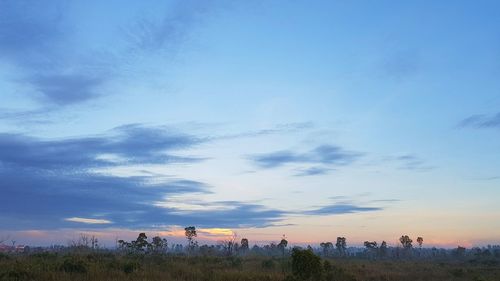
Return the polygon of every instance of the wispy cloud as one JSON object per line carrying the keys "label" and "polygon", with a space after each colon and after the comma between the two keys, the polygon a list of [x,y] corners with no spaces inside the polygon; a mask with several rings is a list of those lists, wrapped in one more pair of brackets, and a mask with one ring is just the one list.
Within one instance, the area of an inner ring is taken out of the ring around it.
{"label": "wispy cloud", "polygon": [[[297,152],[289,150],[277,151],[265,154],[261,154],[252,156],[250,158],[255,164],[261,168],[274,168],[290,164],[319,164],[332,166],[349,164],[353,162],[362,155],[356,152],[347,151],[338,146],[330,145],[320,145],[306,152]],[[317,168],[309,171],[310,172],[318,174],[326,173],[326,170]]]}
{"label": "wispy cloud", "polygon": [[104,219],[96,219],[86,218],[73,217],[64,219],[66,221],[79,223],[90,224],[108,224],[112,223],[111,221]]}
{"label": "wispy cloud", "polygon": [[[70,24],[64,15],[68,5],[61,1],[56,1],[49,4],[29,1],[1,1],[0,6],[0,56],[7,62],[15,66],[20,72],[14,80],[20,84],[30,86],[27,97],[35,98],[43,104],[62,106],[78,103],[97,97],[99,93],[98,88],[109,76],[108,70],[105,70],[98,66],[101,62],[93,56],[79,57],[77,47],[70,43]],[[86,49],[87,54],[93,52]]]}
{"label": "wispy cloud", "polygon": [[462,127],[483,128],[493,128],[500,129],[500,111],[499,113],[492,115],[473,115],[461,121],[459,125]]}
{"label": "wispy cloud", "polygon": [[421,171],[425,171],[432,170],[434,167],[428,164],[422,159],[415,155],[411,154],[403,154],[405,155],[400,155],[392,158],[398,163],[398,167],[401,169],[408,170]]}
{"label": "wispy cloud", "polygon": [[162,228],[167,226],[189,224],[205,227],[264,227],[279,221],[284,217],[285,212],[267,208],[263,205],[234,201],[212,202],[198,202],[205,207],[202,211],[173,203],[166,198],[187,194],[206,194],[211,192],[209,185],[202,182],[187,179],[171,177],[161,177],[154,174],[143,176],[120,176],[100,173],[98,168],[113,166],[126,166],[131,163],[135,164],[185,162],[189,163],[203,160],[196,157],[180,157],[172,154],[192,147],[204,142],[203,138],[185,134],[163,127],[147,127],[135,124],[117,127],[102,135],[79,137],[57,140],[48,140],[17,134],[0,134],[0,178],[2,178],[2,195],[0,199],[0,223],[3,227],[13,229],[38,229],[71,228],[83,224],[94,228],[113,227],[137,229],[142,228]]}
{"label": "wispy cloud", "polygon": [[310,215],[327,215],[346,214],[364,212],[379,211],[384,209],[380,207],[364,207],[351,204],[347,204],[335,203],[335,204],[324,206],[316,209],[304,211],[303,214]]}
{"label": "wispy cloud", "polygon": [[[65,139],[59,140],[44,140],[18,134],[0,134],[0,163],[16,167],[44,169],[62,169],[66,170],[85,169],[103,166],[114,166],[118,164],[137,163],[163,163],[199,161],[203,159],[194,157],[176,156],[167,152],[191,147],[204,141],[196,137],[175,132],[160,128],[150,128],[137,125],[128,125],[113,129],[108,135]],[[111,155],[116,157],[102,157]]]}
{"label": "wispy cloud", "polygon": [[[138,22],[132,29],[111,20],[105,24],[113,26],[118,30],[127,29],[126,35],[117,31],[112,40],[118,42],[112,50],[104,47],[93,47],[98,44],[85,43],[81,44],[78,37],[90,31],[80,30],[82,18],[67,18],[73,4],[62,1],[53,1],[46,3],[27,1],[0,1],[0,58],[15,69],[7,79],[18,84],[26,98],[37,100],[43,108],[52,111],[90,101],[114,93],[105,87],[111,84],[132,66],[134,67],[134,76],[140,75],[143,70],[139,66],[144,57],[155,56],[160,50],[163,56],[176,54],[194,27],[215,5],[210,1],[199,2],[193,1],[174,1],[166,5],[159,5],[158,14],[163,16],[139,20],[135,17],[130,17],[129,22]],[[32,115],[16,115],[17,121],[21,117],[31,118]]]}
{"label": "wispy cloud", "polygon": [[229,134],[217,136],[213,137],[214,140],[227,139],[232,139],[252,137],[257,137],[278,134],[294,133],[298,133],[306,131],[314,128],[314,122],[294,122],[292,123],[287,123],[275,125],[274,127],[259,130],[249,131],[233,134]]}
{"label": "wispy cloud", "polygon": [[329,173],[332,169],[328,168],[320,167],[309,167],[311,168],[298,169],[298,172],[294,175],[300,177],[306,176],[309,176],[324,175]]}
{"label": "wispy cloud", "polygon": [[81,72],[76,73],[66,74],[53,73],[55,74],[35,74],[27,78],[25,81],[30,83],[36,92],[42,95],[40,99],[45,102],[52,103],[61,106],[78,103],[95,98],[100,94],[98,89],[105,80],[105,76],[101,75],[93,75],[89,73]]}
{"label": "wispy cloud", "polygon": [[176,52],[179,46],[187,40],[190,32],[196,24],[200,22],[207,14],[213,10],[217,3],[210,0],[201,2],[188,0],[186,1],[174,1],[167,11],[164,13],[163,17],[157,19],[143,18],[137,21],[131,27],[127,29],[127,39],[130,44],[132,49],[136,52]]}

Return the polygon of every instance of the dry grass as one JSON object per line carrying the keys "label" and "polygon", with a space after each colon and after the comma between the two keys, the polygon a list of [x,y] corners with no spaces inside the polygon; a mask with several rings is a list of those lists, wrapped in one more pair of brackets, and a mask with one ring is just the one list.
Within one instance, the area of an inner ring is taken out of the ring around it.
{"label": "dry grass", "polygon": [[[282,262],[279,258],[259,257],[225,258],[219,257],[203,257],[161,256],[122,255],[110,253],[81,253],[77,254],[43,254],[12,256],[0,256],[0,280],[48,280],[59,281],[74,280],[78,281],[119,280],[151,280],[218,281],[280,281],[285,279],[282,269]],[[437,280],[441,281],[452,280],[460,280],[493,281],[500,280],[500,267],[495,262],[445,261],[441,262],[433,261],[404,261],[400,260],[380,261],[374,261],[359,259],[329,259],[333,269],[328,276],[324,274],[325,280],[361,280],[377,281],[396,280]],[[288,260],[283,267],[287,273],[291,272]]]}

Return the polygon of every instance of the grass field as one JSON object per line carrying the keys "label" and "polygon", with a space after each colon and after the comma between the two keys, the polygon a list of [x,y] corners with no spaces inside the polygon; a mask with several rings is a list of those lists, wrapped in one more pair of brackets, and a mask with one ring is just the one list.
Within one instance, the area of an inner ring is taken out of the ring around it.
{"label": "grass field", "polygon": [[341,258],[329,259],[325,266],[325,259],[321,259],[321,267],[315,276],[308,279],[303,279],[293,274],[292,263],[292,258],[267,257],[261,256],[231,257],[204,257],[200,256],[192,257],[168,255],[152,255],[120,254],[112,252],[95,252],[93,253],[43,253],[0,256],[0,280],[86,280],[90,281],[103,280],[184,280],[188,281],[201,280],[209,281],[240,280],[268,281],[289,280],[370,280],[376,281],[391,280],[451,280],[464,280],[487,281],[500,280],[500,266],[495,262],[481,262],[466,260],[460,261],[452,260],[442,261],[434,260],[430,261],[416,260],[372,260],[356,258]]}

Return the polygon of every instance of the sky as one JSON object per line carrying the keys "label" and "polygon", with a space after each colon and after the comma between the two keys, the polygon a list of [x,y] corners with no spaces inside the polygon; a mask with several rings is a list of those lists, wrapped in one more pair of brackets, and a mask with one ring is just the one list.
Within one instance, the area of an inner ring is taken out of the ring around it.
{"label": "sky", "polygon": [[401,234],[424,237],[424,245],[447,247],[499,244],[500,231],[500,53],[500,3],[496,1],[152,1],[27,1],[1,0],[0,13],[0,235],[30,245],[63,244],[83,233],[96,235],[111,247],[116,238],[133,238],[140,232],[162,235],[170,241],[182,243],[184,226],[197,226],[202,241],[215,242],[232,233],[250,239],[250,244],[277,241],[285,234],[291,244],[317,244],[345,236],[349,245],[362,245],[364,240],[386,241],[395,247]]}

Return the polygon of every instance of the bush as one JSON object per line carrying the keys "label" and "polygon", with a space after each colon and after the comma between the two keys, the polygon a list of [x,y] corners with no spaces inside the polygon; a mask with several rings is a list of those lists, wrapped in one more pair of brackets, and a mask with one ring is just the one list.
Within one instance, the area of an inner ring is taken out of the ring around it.
{"label": "bush", "polygon": [[0,272],[0,280],[4,281],[24,281],[33,280],[34,278],[32,274],[26,270],[25,269],[15,268],[16,269],[12,269],[5,271],[7,272]]}
{"label": "bush", "polygon": [[8,260],[11,258],[7,255],[2,253],[0,253],[0,261],[4,260]]}
{"label": "bush", "polygon": [[230,265],[232,268],[236,268],[240,269],[242,266],[242,260],[240,258],[236,258],[232,257],[231,259],[230,257]]}
{"label": "bush", "polygon": [[292,252],[292,271],[294,276],[299,280],[320,280],[322,271],[321,259],[317,256],[310,250],[302,250],[295,247]]}
{"label": "bush", "polygon": [[76,257],[69,257],[71,258],[66,258],[63,263],[60,267],[60,270],[69,273],[86,273],[87,271],[87,265],[83,260],[75,258]]}
{"label": "bush", "polygon": [[275,264],[274,260],[270,259],[269,259],[262,261],[262,263],[261,264],[262,268],[270,270],[275,268]]}
{"label": "bush", "polygon": [[122,271],[127,274],[130,274],[140,269],[140,264],[139,264],[136,262],[127,262],[122,265]]}

